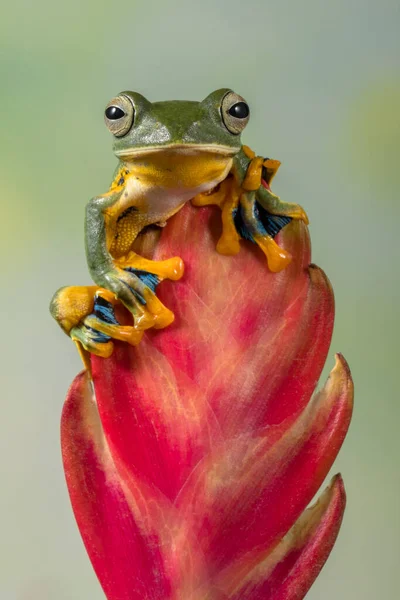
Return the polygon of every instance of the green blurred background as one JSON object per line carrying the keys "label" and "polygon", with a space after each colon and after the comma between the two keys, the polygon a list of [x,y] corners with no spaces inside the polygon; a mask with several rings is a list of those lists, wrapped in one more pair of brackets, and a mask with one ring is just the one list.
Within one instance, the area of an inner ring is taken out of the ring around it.
{"label": "green blurred background", "polygon": [[81,366],[72,344],[63,336],[48,314],[48,301],[59,285],[88,283],[83,244],[84,205],[90,197],[105,190],[114,168],[110,137],[103,124],[103,107],[112,96],[126,88],[140,91],[150,99],[201,99],[217,87],[232,87],[250,102],[253,114],[244,139],[254,150],[284,162],[273,188],[283,199],[304,204],[310,217],[314,261],[325,269],[334,286],[337,304],[336,327],[327,369],[333,366],[333,351],[342,351],[352,367],[356,388],[356,403],[353,424],[334,470],[343,472],[348,494],[348,506],[339,540],[325,568],[308,596],[311,600],[399,598],[400,518],[398,354],[399,332],[399,215],[398,183],[400,132],[400,6],[397,0],[278,1],[238,0],[213,1],[153,0],[139,2],[20,0],[4,5],[0,21],[1,107],[1,160],[2,204],[0,245],[3,257],[1,375],[3,402],[0,442],[2,485],[1,502],[0,600],[101,600],[103,596],[87,558],[73,518],[64,481],[59,448],[59,419],[65,391]]}

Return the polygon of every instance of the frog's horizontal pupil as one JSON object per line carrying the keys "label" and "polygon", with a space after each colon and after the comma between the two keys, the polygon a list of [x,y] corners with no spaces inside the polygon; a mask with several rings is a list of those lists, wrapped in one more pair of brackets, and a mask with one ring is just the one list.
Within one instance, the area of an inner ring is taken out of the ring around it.
{"label": "frog's horizontal pupil", "polygon": [[106,116],[109,120],[117,120],[125,116],[125,112],[123,110],[116,106],[111,106],[107,108],[105,112]]}
{"label": "frog's horizontal pupil", "polygon": [[239,102],[235,104],[228,111],[230,115],[236,118],[243,119],[248,117],[249,115],[249,109],[248,105],[244,102]]}

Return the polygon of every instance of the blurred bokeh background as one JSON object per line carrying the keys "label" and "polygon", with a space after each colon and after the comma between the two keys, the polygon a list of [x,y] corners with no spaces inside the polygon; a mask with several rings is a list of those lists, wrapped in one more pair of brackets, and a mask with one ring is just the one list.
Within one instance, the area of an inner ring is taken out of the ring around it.
{"label": "blurred bokeh background", "polygon": [[400,516],[398,360],[399,356],[400,246],[398,236],[400,211],[398,185],[400,133],[400,6],[397,0],[335,0],[279,0],[210,0],[84,1],[18,0],[3,7],[0,21],[1,107],[1,193],[0,246],[2,255],[1,332],[1,385],[3,410],[0,425],[1,495],[0,600],[100,600],[104,597],[87,558],[74,521],[64,481],[59,446],[59,421],[65,391],[81,366],[73,346],[48,315],[48,300],[60,285],[88,283],[83,242],[84,205],[90,197],[105,190],[114,168],[110,137],[103,124],[103,107],[112,96],[124,89],[138,90],[150,99],[201,99],[217,87],[232,87],[250,102],[253,114],[244,140],[258,152],[281,160],[283,164],[273,188],[284,199],[304,205],[310,217],[314,261],[325,269],[334,286],[337,305],[336,327],[327,369],[332,367],[334,350],[343,352],[351,366],[356,386],[356,404],[352,427],[334,469],[343,472],[348,494],[348,506],[340,537],[328,563],[308,596],[311,600],[399,598]]}

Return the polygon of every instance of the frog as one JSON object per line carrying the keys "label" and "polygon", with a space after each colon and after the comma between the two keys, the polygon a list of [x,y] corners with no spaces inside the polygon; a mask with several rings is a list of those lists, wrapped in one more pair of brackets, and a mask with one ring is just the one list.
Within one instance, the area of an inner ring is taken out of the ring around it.
{"label": "frog", "polygon": [[[105,358],[111,357],[116,339],[134,346],[140,342],[145,331],[151,328],[160,329],[167,327],[174,321],[174,313],[157,297],[157,286],[165,279],[176,281],[184,276],[184,262],[177,256],[158,261],[142,257],[133,248],[138,236],[149,227],[162,227],[189,201],[199,207],[214,205],[220,207],[222,219],[222,233],[216,247],[218,253],[234,256],[239,252],[241,240],[245,239],[257,244],[266,257],[268,268],[276,273],[286,268],[291,260],[290,254],[278,245],[274,239],[278,232],[292,220],[301,220],[308,224],[308,217],[300,205],[283,201],[271,189],[271,182],[280,165],[279,161],[258,156],[246,145],[242,145],[241,135],[250,119],[250,108],[245,99],[229,88],[222,88],[211,93],[203,101],[186,101],[180,100],[151,102],[138,92],[123,91],[106,104],[104,114],[105,123],[113,138],[113,151],[118,161],[109,189],[103,194],[94,197],[86,204],[85,223],[85,245],[88,270],[95,285],[62,287],[54,295],[50,304],[51,314],[63,330],[75,343],[86,367],[90,368],[90,353]],[[116,319],[115,307],[122,304],[132,316],[130,325],[123,325]]]}

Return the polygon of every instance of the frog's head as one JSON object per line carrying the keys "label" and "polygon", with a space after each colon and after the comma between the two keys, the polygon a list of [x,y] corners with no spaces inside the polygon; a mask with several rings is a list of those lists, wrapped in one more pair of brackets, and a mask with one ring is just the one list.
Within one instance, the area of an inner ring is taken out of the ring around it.
{"label": "frog's head", "polygon": [[188,101],[169,101],[152,103],[138,93],[128,91],[122,93],[110,101],[105,110],[105,122],[114,137],[113,151],[120,160],[153,167],[159,175],[164,169],[170,171],[192,173],[191,180],[185,184],[192,187],[201,180],[205,183],[225,178],[231,167],[233,158],[241,148],[240,136],[249,119],[249,107],[244,99],[229,89],[219,89],[200,102]]}

